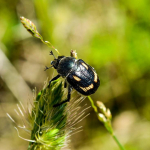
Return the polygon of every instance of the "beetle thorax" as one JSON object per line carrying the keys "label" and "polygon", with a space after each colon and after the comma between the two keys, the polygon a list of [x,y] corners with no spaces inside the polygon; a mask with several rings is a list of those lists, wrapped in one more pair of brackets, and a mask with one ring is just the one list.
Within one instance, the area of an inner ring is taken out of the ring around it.
{"label": "beetle thorax", "polygon": [[57,72],[63,77],[66,77],[69,73],[69,71],[70,73],[73,68],[74,70],[76,59],[72,57],[65,57],[63,58],[59,61],[59,63],[57,68]]}

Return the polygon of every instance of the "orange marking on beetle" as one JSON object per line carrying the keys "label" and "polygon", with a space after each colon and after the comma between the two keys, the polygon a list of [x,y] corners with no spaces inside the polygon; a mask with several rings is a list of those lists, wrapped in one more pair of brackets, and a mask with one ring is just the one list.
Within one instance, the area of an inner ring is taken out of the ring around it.
{"label": "orange marking on beetle", "polygon": [[95,86],[92,84],[87,87],[90,89],[91,89]]}
{"label": "orange marking on beetle", "polygon": [[87,89],[82,87],[79,87],[85,92],[87,92]]}
{"label": "orange marking on beetle", "polygon": [[81,79],[76,76],[73,76],[73,77],[76,81],[80,81]]}
{"label": "orange marking on beetle", "polygon": [[94,82],[97,82],[97,75],[94,71]]}
{"label": "orange marking on beetle", "polygon": [[84,63],[81,64],[88,70],[88,66]]}
{"label": "orange marking on beetle", "polygon": [[94,87],[94,85],[92,84],[87,87],[80,87],[82,90],[86,92]]}

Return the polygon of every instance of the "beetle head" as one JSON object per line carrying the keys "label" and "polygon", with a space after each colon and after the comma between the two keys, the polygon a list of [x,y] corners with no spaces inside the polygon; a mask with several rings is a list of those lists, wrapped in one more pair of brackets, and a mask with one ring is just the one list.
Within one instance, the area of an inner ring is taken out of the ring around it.
{"label": "beetle head", "polygon": [[59,63],[58,59],[53,59],[55,60],[51,61],[51,66],[53,66],[56,70]]}
{"label": "beetle head", "polygon": [[58,66],[60,61],[64,56],[58,56],[57,60],[56,58],[52,61],[51,62],[51,66],[53,66],[56,70]]}

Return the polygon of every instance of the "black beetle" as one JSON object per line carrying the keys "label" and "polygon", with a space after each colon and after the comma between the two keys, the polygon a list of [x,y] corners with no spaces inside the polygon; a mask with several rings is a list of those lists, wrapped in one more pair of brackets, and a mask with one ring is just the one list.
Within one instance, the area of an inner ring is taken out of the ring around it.
{"label": "black beetle", "polygon": [[58,73],[59,74],[49,81],[49,85],[48,88],[50,86],[51,82],[61,77],[65,78],[64,88],[66,88],[68,82],[68,94],[67,99],[58,104],[54,105],[54,107],[56,107],[66,102],[69,102],[71,97],[71,92],[73,88],[81,94],[88,96],[96,92],[96,91],[100,85],[100,81],[98,76],[96,72],[92,67],[87,64],[81,59],[77,59],[73,57],[58,56],[56,59],[52,51],[49,54],[54,56],[54,60],[52,61],[51,62],[51,67],[46,67],[45,70],[50,69],[48,68],[54,67],[57,71]]}

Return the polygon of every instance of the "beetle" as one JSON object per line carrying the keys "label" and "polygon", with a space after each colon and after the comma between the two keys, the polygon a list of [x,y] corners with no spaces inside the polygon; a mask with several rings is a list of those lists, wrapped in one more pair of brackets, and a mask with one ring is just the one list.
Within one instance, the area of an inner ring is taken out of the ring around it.
{"label": "beetle", "polygon": [[51,82],[61,77],[65,78],[64,87],[65,88],[66,88],[68,84],[68,92],[67,99],[53,106],[54,107],[56,107],[66,102],[69,102],[71,98],[71,93],[72,89],[74,89],[79,93],[83,95],[88,96],[96,92],[98,88],[100,85],[100,81],[98,76],[95,70],[91,66],[86,63],[81,59],[77,59],[74,57],[58,56],[58,58],[55,57],[52,51],[51,50],[50,55],[53,55],[54,59],[55,60],[51,61],[51,66],[49,67],[46,66],[45,70],[46,70],[52,67],[57,70],[58,73],[59,74],[49,81],[49,83],[48,87],[50,87]]}

